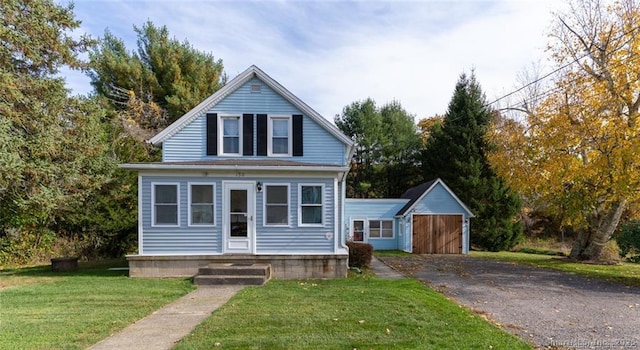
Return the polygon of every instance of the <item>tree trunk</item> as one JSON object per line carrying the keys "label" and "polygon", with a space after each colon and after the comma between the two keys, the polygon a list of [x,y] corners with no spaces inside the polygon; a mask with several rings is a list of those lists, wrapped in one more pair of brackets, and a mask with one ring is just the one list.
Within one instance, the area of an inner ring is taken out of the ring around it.
{"label": "tree trunk", "polygon": [[624,201],[616,201],[607,212],[597,218],[594,222],[590,223],[590,227],[580,232],[572,248],[570,255],[571,258],[579,260],[591,260],[595,261],[600,260],[605,245],[609,240],[617,227],[625,207]]}

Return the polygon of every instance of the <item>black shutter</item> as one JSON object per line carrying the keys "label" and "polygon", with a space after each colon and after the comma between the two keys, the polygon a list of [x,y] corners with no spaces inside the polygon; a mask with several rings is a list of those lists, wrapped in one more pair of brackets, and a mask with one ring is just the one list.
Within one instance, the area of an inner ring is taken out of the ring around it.
{"label": "black shutter", "polygon": [[292,115],[292,124],[293,138],[292,142],[293,146],[293,156],[303,156],[303,115]]}
{"label": "black shutter", "polygon": [[218,120],[217,122],[217,113],[206,113],[206,155],[217,155],[217,146],[218,142],[217,129]]}
{"label": "black shutter", "polygon": [[267,156],[267,140],[268,136],[267,125],[267,114],[258,114],[257,117],[257,156]]}
{"label": "black shutter", "polygon": [[243,156],[253,156],[253,114],[243,114]]}

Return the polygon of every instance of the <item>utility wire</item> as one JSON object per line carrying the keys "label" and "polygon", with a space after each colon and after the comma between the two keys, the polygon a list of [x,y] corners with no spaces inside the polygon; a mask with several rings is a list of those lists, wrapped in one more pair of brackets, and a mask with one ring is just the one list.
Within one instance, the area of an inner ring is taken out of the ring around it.
{"label": "utility wire", "polygon": [[[521,87],[502,96],[486,104],[485,106],[490,106],[525,89],[544,80],[566,68],[578,62],[584,58],[589,56],[596,52],[597,47],[592,50],[588,51],[576,58],[569,62],[538,78],[533,81],[526,84]],[[640,26],[636,26],[618,36],[615,40],[618,40],[638,29],[640,29]],[[612,54],[617,51],[622,49],[626,45],[627,45],[632,38],[630,38],[611,51]]]}

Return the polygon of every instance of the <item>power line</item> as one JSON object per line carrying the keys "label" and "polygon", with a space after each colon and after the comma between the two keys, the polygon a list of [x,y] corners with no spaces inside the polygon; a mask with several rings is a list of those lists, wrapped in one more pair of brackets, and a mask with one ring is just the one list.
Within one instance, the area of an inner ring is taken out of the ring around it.
{"label": "power line", "polygon": [[[497,102],[513,95],[527,88],[544,80],[566,68],[580,61],[580,60],[593,54],[597,48],[594,48],[593,50],[585,52],[584,54],[561,66],[548,73],[543,76],[538,78],[533,81],[528,83],[521,87],[498,98],[484,105],[489,106]],[[615,40],[618,40],[638,29],[640,29],[640,26],[636,26],[618,36]],[[614,49],[610,51],[613,53],[621,49],[633,38],[630,38]]]}

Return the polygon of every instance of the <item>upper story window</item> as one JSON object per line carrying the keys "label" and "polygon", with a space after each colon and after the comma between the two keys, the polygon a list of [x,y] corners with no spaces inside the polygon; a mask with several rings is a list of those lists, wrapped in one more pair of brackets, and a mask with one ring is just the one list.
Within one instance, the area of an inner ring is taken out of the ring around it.
{"label": "upper story window", "polygon": [[268,127],[268,155],[277,156],[291,156],[292,144],[292,127],[291,116],[269,116]]}
{"label": "upper story window", "polygon": [[156,183],[152,184],[153,189],[152,194],[153,209],[152,222],[152,226],[179,226],[179,199],[178,184],[172,183]]}
{"label": "upper story window", "polygon": [[238,156],[242,154],[241,143],[242,128],[241,119],[239,116],[223,116],[219,119],[222,127],[222,131],[221,145],[220,149],[222,150],[221,155],[234,155]]}

